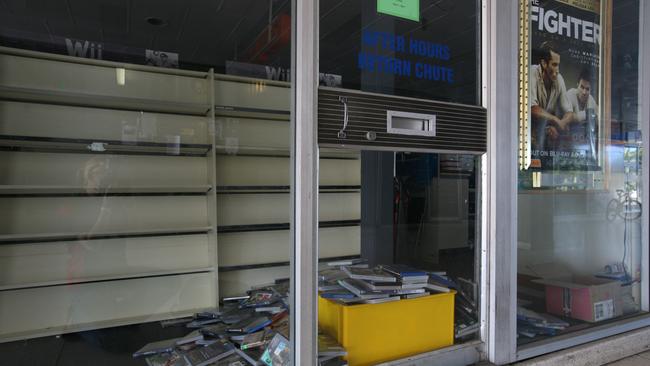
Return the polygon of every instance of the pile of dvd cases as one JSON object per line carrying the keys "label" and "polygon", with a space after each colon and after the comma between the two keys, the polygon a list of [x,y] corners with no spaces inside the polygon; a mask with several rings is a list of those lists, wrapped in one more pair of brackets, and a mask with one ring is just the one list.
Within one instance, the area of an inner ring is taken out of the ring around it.
{"label": "pile of dvd cases", "polygon": [[[134,357],[143,358],[148,366],[196,366],[229,365],[233,366],[256,365],[279,366],[289,365],[291,359],[288,297],[289,287],[289,280],[280,280],[273,284],[251,289],[245,296],[226,298],[222,299],[223,306],[218,309],[210,309],[197,313],[193,317],[163,321],[162,326],[183,326],[188,328],[188,334],[183,337],[150,343],[134,353]],[[319,333],[319,366],[342,366],[347,364],[341,357],[346,355],[346,351],[334,340],[326,335]]]}

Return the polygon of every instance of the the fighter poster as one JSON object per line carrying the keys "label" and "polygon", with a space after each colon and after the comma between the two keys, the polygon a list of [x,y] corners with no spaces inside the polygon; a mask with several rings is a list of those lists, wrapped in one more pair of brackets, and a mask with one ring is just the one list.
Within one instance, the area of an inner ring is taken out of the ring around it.
{"label": "the fighter poster", "polygon": [[600,115],[598,102],[600,66],[601,33],[600,20],[600,0],[532,0],[530,18],[530,56],[529,83],[531,168],[539,168],[543,171],[574,171],[599,170],[599,140],[601,132],[599,125]]}

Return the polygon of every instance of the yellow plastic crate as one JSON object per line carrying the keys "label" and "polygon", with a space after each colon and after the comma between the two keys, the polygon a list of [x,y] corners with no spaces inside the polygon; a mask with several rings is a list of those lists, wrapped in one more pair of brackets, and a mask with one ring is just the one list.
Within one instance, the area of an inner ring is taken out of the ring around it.
{"label": "yellow plastic crate", "polygon": [[372,365],[378,363],[398,359],[452,345],[454,340],[454,305],[455,291],[448,293],[436,294],[424,297],[377,304],[344,305],[319,297],[319,307],[318,318],[321,329],[334,338],[347,350],[348,354],[346,358],[350,366]]}

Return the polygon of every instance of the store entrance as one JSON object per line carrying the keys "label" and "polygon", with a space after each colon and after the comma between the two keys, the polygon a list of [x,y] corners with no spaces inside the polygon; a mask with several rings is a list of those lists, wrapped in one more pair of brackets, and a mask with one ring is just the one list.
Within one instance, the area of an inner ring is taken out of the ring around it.
{"label": "store entrance", "polygon": [[[374,364],[477,339],[479,330],[480,204],[480,157],[485,148],[485,109],[478,107],[322,87],[319,91],[319,148],[321,167],[319,198],[319,253],[322,260],[319,279],[319,323],[322,333],[334,335],[346,350],[349,364]],[[335,179],[351,182],[347,187],[333,187],[326,184]],[[403,332],[412,332],[420,341],[404,342]],[[334,260],[328,255],[334,248],[346,255]],[[334,171],[327,169],[334,160],[339,168]],[[343,223],[347,227],[331,228],[333,222]],[[343,314],[344,320],[333,322]]]}

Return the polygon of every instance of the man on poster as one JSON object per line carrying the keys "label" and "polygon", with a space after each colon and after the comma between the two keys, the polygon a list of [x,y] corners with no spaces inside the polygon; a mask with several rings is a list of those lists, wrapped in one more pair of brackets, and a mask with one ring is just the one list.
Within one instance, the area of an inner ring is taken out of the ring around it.
{"label": "man on poster", "polygon": [[573,140],[584,144],[588,147],[588,151],[591,159],[596,159],[596,147],[598,116],[598,106],[594,98],[591,94],[592,76],[591,70],[585,67],[581,70],[576,87],[567,91],[567,95],[572,106],[574,121],[576,128],[572,130]]}
{"label": "man on poster", "polygon": [[547,41],[541,44],[539,48],[538,65],[531,65],[531,74],[530,91],[532,126],[532,151],[543,151],[554,150],[561,133],[566,131],[569,124],[575,121],[573,109],[568,97],[564,80],[559,72],[560,56],[551,42]]}
{"label": "man on poster", "polygon": [[592,82],[591,71],[587,68],[581,69],[576,87],[567,91],[567,95],[571,104],[574,115],[574,121],[580,123],[584,123],[591,117],[590,114],[598,112],[598,107],[594,98],[591,94],[591,88]]}

